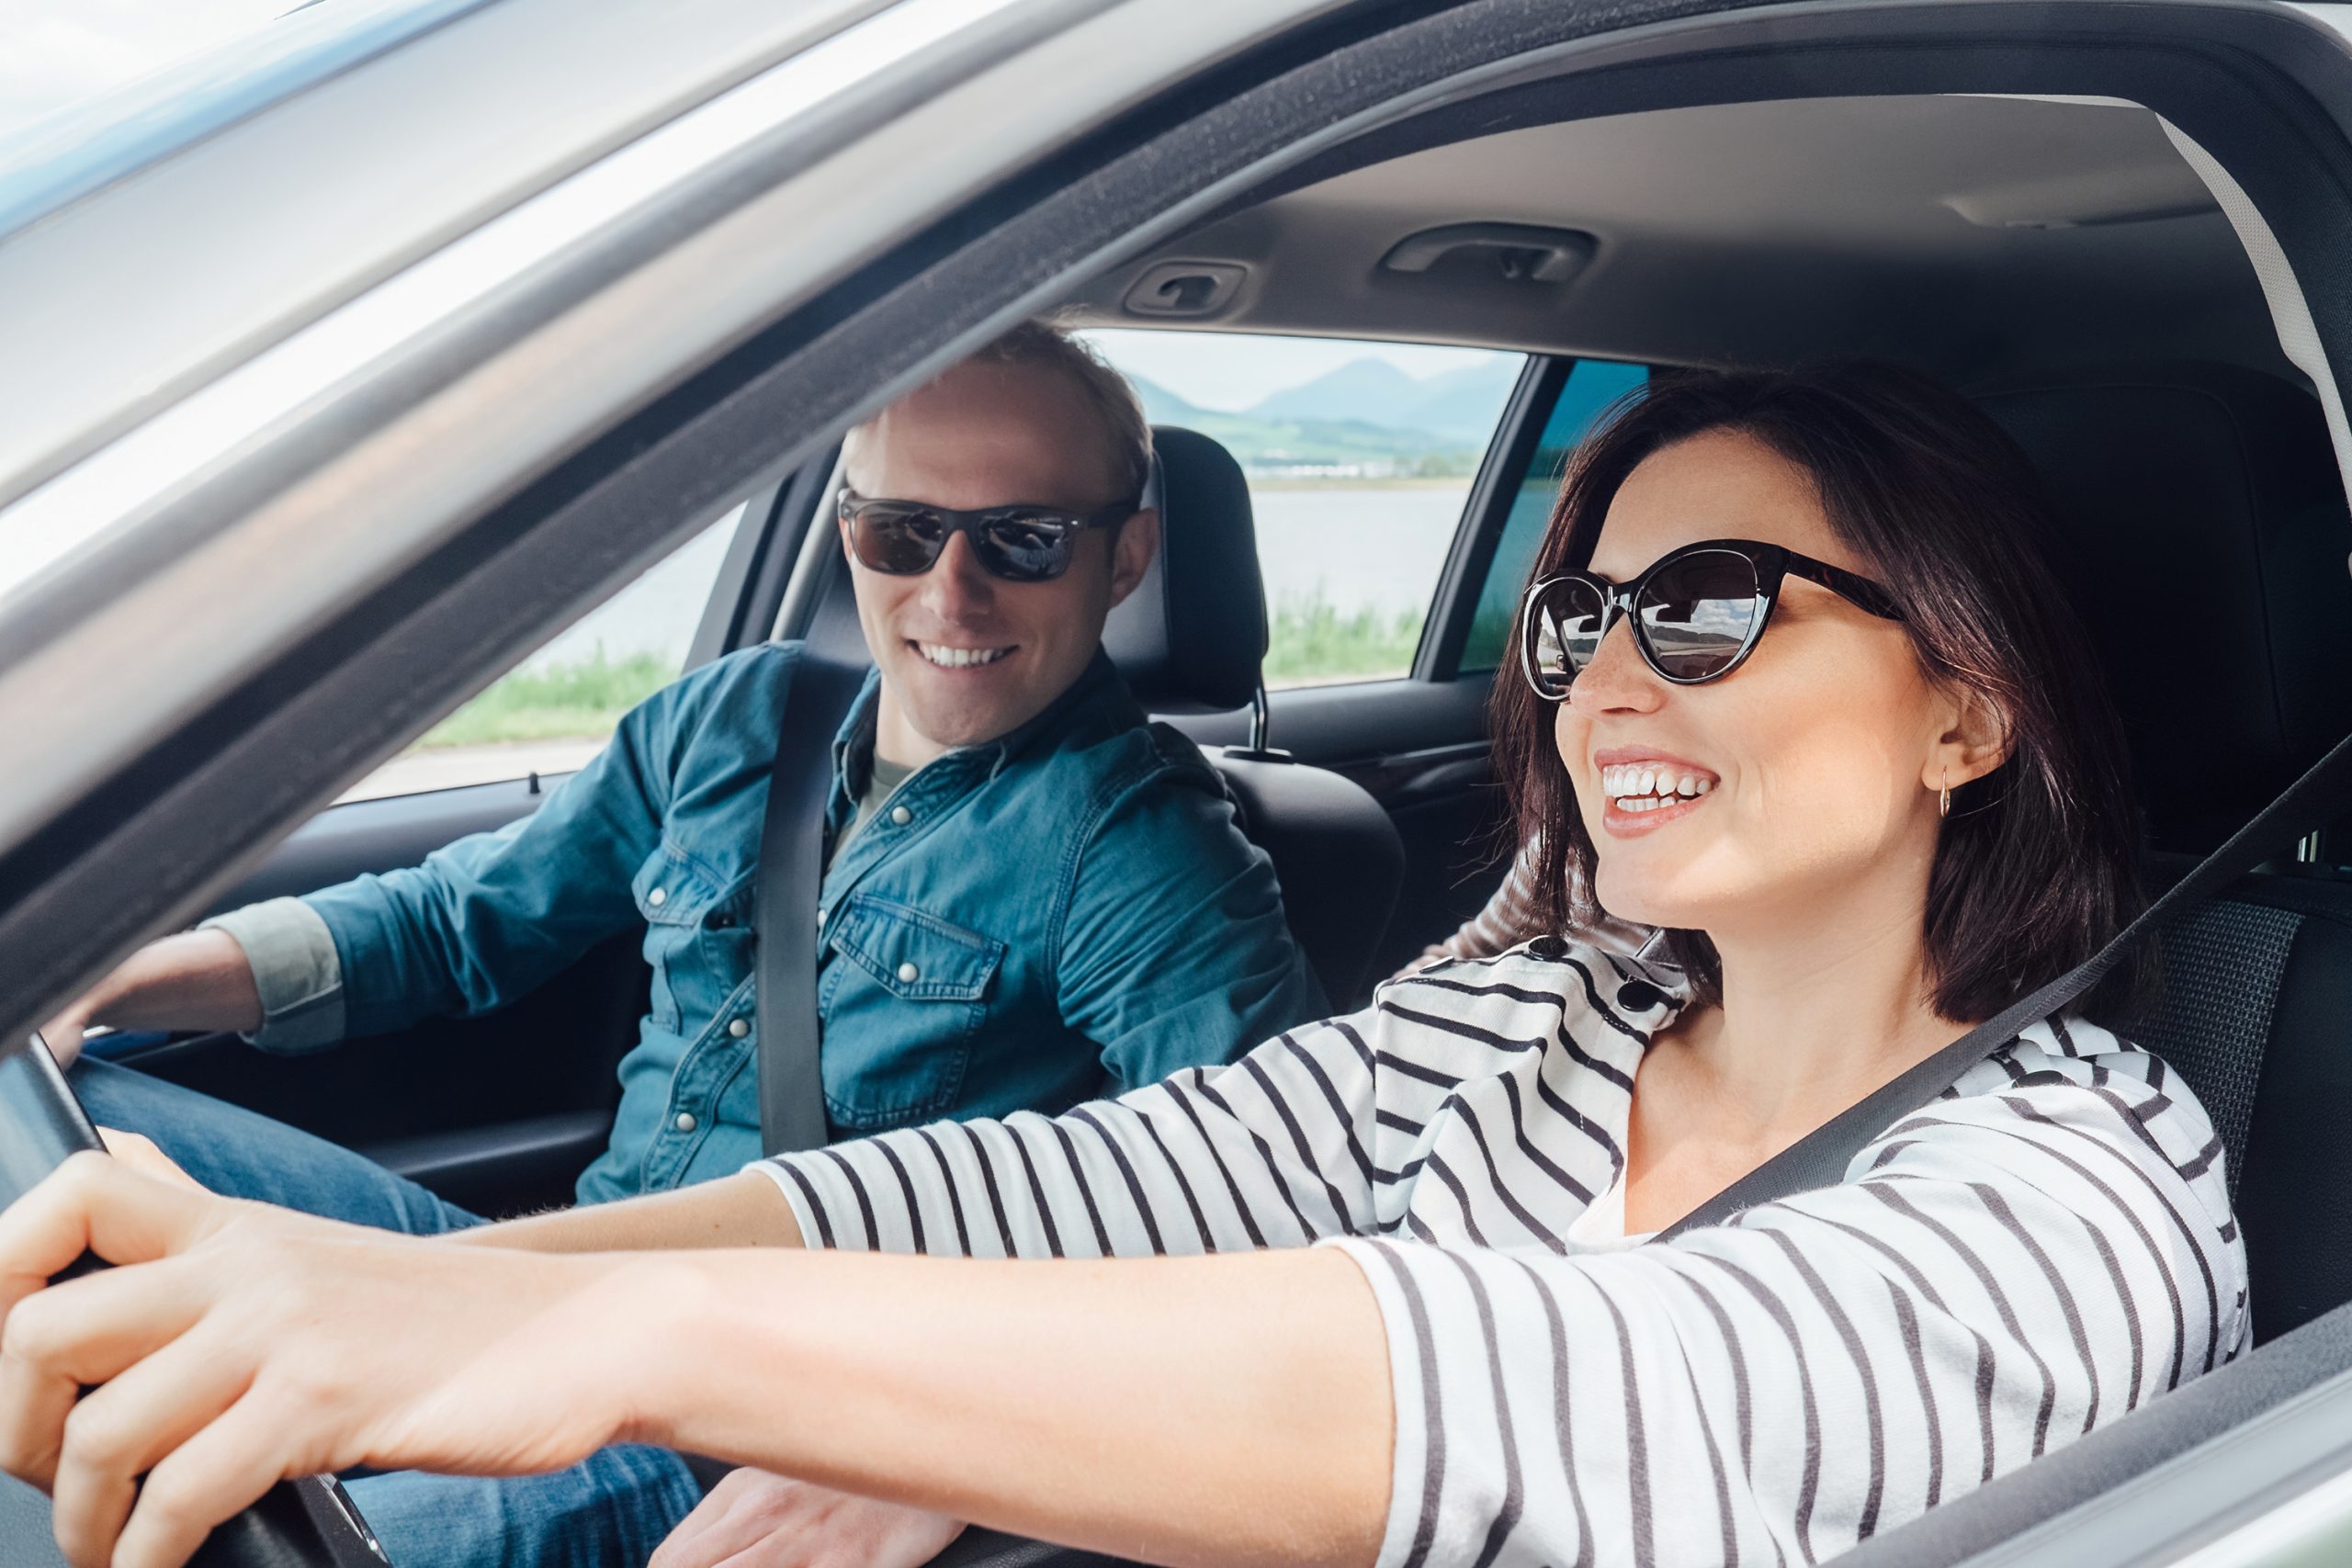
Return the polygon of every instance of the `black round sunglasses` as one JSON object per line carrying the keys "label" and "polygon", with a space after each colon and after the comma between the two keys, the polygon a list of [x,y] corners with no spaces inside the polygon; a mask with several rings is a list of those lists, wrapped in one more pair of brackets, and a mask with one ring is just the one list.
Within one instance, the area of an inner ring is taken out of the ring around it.
{"label": "black round sunglasses", "polygon": [[1684,686],[1719,680],[1739,667],[1761,638],[1786,575],[1796,575],[1826,587],[1872,615],[1899,622],[1905,618],[1887,589],[1865,578],[1777,545],[1739,539],[1701,541],[1669,552],[1623,586],[1582,570],[1547,577],[1532,583],[1522,601],[1520,621],[1521,671],[1541,698],[1566,701],[1575,677],[1593,660],[1611,625],[1628,613],[1634,641],[1645,664],[1663,680]]}
{"label": "black round sunglasses", "polygon": [[1012,582],[1049,581],[1066,573],[1074,557],[1076,539],[1086,530],[1122,523],[1138,510],[1138,501],[1121,502],[1087,514],[1023,502],[965,512],[909,501],[861,497],[846,488],[839,495],[839,515],[848,528],[851,547],[861,565],[888,575],[918,575],[934,566],[953,534],[965,533],[980,565],[992,575]]}

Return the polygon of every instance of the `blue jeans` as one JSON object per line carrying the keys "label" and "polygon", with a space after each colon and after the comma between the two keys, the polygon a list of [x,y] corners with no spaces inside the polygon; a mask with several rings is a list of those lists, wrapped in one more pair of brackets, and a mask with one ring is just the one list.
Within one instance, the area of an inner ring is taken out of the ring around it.
{"label": "blue jeans", "polygon": [[[605,1449],[571,1469],[546,1475],[492,1479],[398,1472],[349,1482],[349,1491],[397,1568],[601,1568],[640,1564],[702,1496],[701,1486],[677,1455],[655,1447],[628,1446]],[[345,1148],[247,1111],[113,1063],[84,1059],[72,1070],[71,1083],[96,1123],[145,1134],[201,1185],[219,1192],[412,1235],[437,1234],[482,1223],[481,1219]]]}

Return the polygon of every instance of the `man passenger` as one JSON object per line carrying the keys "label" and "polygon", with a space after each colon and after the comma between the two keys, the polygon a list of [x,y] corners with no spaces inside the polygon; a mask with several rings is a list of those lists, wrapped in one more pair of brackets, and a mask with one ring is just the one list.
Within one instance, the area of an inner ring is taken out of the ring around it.
{"label": "man passenger", "polygon": [[[1216,773],[1188,739],[1146,719],[1100,646],[1105,616],[1145,576],[1161,521],[1139,503],[1150,460],[1149,428],[1128,384],[1081,345],[1035,322],[1016,330],[851,433],[838,523],[875,671],[837,737],[817,991],[825,1108],[836,1136],[942,1118],[1051,1111],[1216,1062],[1320,1012],[1322,998],[1290,937],[1270,862],[1242,839]],[[513,1001],[616,932],[640,928],[653,976],[650,1010],[619,1070],[622,1095],[609,1145],[577,1183],[582,1204],[659,1191],[736,1172],[760,1155],[753,915],[766,785],[781,725],[791,722],[796,647],[768,643],[703,665],[627,715],[608,747],[526,819],[439,849],[418,866],[243,908],[138,952],[44,1032],[70,1060],[86,1026],[240,1030],[263,1050],[296,1053]],[[397,1565],[641,1562],[702,1494],[679,1456],[642,1448],[608,1450],[568,1472],[501,1481],[394,1474],[355,1483],[355,1495]],[[422,1235],[470,1226],[477,1218],[345,1149],[116,1065],[85,1060],[72,1083],[99,1123],[142,1134],[211,1190]],[[1019,505],[1017,526],[968,514]]]}

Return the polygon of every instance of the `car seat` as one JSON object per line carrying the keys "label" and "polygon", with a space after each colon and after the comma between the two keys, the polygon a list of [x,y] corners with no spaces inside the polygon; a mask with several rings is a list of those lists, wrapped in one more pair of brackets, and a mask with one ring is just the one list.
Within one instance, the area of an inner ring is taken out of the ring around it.
{"label": "car seat", "polygon": [[1297,761],[1264,745],[1261,666],[1268,642],[1268,622],[1249,489],[1238,463],[1218,442],[1188,429],[1155,426],[1156,469],[1149,501],[1161,513],[1161,547],[1144,581],[1109,617],[1103,644],[1139,700],[1155,714],[1206,714],[1252,708],[1260,721],[1252,745],[1209,753],[1238,810],[1243,830],[1273,862],[1291,929],[1334,1008],[1351,1008],[1362,999],[1373,954],[1396,903],[1406,867],[1401,838],[1388,815],[1364,789],[1340,774]]}
{"label": "car seat", "polygon": [[[2165,365],[2087,372],[2002,387],[1976,400],[2026,448],[2044,478],[2059,524],[2058,563],[2124,716],[2158,885],[2171,880],[2246,820],[2352,726],[2352,662],[2342,650],[2352,627],[2352,522],[2322,410],[2303,389],[2255,371],[2219,365]],[[2352,1298],[2352,1145],[2339,1125],[2352,1097],[2352,883],[2313,845],[2316,860],[2257,873],[2163,931],[2164,995],[2150,1018],[2109,1022],[2165,1058],[2194,1088],[2216,1123],[2246,1242],[2256,1337],[2267,1340]]]}

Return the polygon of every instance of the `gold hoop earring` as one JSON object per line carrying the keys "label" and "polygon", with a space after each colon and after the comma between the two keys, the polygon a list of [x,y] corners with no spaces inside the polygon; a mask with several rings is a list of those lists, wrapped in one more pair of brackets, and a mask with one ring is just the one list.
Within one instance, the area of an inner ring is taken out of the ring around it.
{"label": "gold hoop earring", "polygon": [[1951,791],[1948,785],[1939,789],[1939,818],[1948,818],[1950,812],[1951,797]]}

